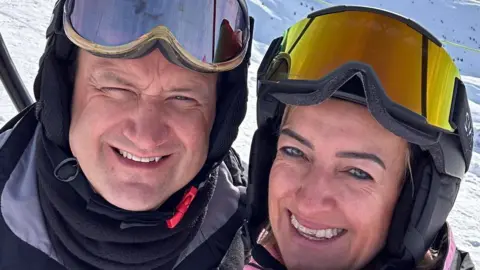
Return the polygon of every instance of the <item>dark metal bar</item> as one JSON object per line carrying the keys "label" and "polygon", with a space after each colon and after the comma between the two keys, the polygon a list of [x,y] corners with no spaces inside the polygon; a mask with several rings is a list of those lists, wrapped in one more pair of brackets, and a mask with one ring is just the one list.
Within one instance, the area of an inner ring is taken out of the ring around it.
{"label": "dark metal bar", "polygon": [[0,35],[0,79],[5,87],[7,92],[18,112],[22,111],[26,107],[33,103],[33,102],[26,89],[20,77],[10,56],[1,34]]}

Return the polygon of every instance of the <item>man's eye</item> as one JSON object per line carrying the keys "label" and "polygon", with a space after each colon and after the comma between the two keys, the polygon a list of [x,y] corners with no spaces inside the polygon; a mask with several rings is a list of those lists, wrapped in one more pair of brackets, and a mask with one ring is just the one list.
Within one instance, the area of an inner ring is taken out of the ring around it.
{"label": "man's eye", "polygon": [[284,154],[290,157],[295,158],[305,158],[305,154],[300,150],[298,148],[292,147],[283,147],[279,150]]}
{"label": "man's eye", "polygon": [[195,99],[189,98],[191,97],[181,96],[174,96],[173,99],[181,101],[192,101]]}
{"label": "man's eye", "polygon": [[351,168],[353,169],[349,169],[348,172],[350,175],[359,180],[373,180],[373,178],[367,173],[360,169],[356,168]]}
{"label": "man's eye", "polygon": [[129,90],[121,88],[107,87],[99,89],[104,92],[130,92]]}

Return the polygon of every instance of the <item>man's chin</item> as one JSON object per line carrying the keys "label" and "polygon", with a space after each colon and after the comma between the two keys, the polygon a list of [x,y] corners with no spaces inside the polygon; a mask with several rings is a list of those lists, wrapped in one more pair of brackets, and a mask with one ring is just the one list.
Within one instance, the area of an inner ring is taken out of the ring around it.
{"label": "man's chin", "polygon": [[102,197],[110,203],[115,206],[128,211],[149,211],[154,210],[161,206],[163,203],[172,194],[166,194],[165,189],[152,188],[152,186],[138,183],[132,184],[133,183],[126,184],[122,183],[110,188],[108,192],[98,192]]}
{"label": "man's chin", "polygon": [[114,201],[109,201],[109,202],[117,207],[122,209],[125,210],[135,212],[152,211],[157,209],[161,206],[163,202],[152,202],[135,200],[131,200],[127,201],[123,200],[123,201],[116,200]]}

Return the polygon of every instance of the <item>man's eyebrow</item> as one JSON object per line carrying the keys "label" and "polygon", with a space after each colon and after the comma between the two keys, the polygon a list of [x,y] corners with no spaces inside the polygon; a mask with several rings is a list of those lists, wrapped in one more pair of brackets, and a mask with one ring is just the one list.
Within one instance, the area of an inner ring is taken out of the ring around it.
{"label": "man's eyebrow", "polygon": [[112,71],[108,70],[103,70],[96,72],[99,80],[100,79],[107,81],[114,82],[121,85],[131,88],[135,88],[138,86],[137,85]]}
{"label": "man's eyebrow", "polygon": [[374,154],[362,152],[338,152],[336,155],[337,157],[344,158],[363,159],[370,160],[378,164],[384,169],[386,169],[385,162],[384,164],[383,160],[376,155]]}
{"label": "man's eyebrow", "polygon": [[314,150],[314,147],[312,143],[307,139],[300,135],[294,131],[288,128],[285,128],[281,130],[280,133],[281,134],[288,136],[296,140],[307,147],[313,150]]}

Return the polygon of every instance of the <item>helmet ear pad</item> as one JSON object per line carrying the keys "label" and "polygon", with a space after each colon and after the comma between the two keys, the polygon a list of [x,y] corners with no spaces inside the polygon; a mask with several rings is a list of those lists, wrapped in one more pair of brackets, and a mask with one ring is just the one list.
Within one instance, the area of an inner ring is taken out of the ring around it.
{"label": "helmet ear pad", "polygon": [[37,102],[36,112],[37,118],[42,124],[46,137],[69,153],[69,144],[68,140],[71,114],[71,105],[72,101],[78,50],[65,36],[59,35],[53,35],[48,38],[46,50],[40,60],[40,67],[34,83],[34,91]]}
{"label": "helmet ear pad", "polygon": [[386,245],[384,249],[384,253],[382,257],[405,262],[411,262],[412,265],[421,261],[435,239],[437,234],[445,223],[448,215],[452,208],[459,190],[460,183],[460,179],[449,176],[438,172],[434,164],[433,158],[429,152],[423,151],[417,146],[411,144],[411,175],[407,170],[407,176],[393,214]]}
{"label": "helmet ear pad", "polygon": [[231,147],[238,134],[239,128],[246,114],[248,97],[247,74],[248,70],[248,62],[244,61],[241,65],[234,70],[218,74],[217,89],[216,115],[210,135],[209,150],[207,163],[214,163],[223,159]]}
{"label": "helmet ear pad", "polygon": [[252,243],[256,243],[257,239],[269,218],[268,217],[268,195],[270,168],[271,168],[276,155],[276,150],[278,138],[277,133],[275,129],[276,125],[272,125],[267,123],[267,124],[261,126],[254,132],[250,154],[249,167],[249,182],[247,191],[249,210],[249,218],[248,227],[251,237]]}

